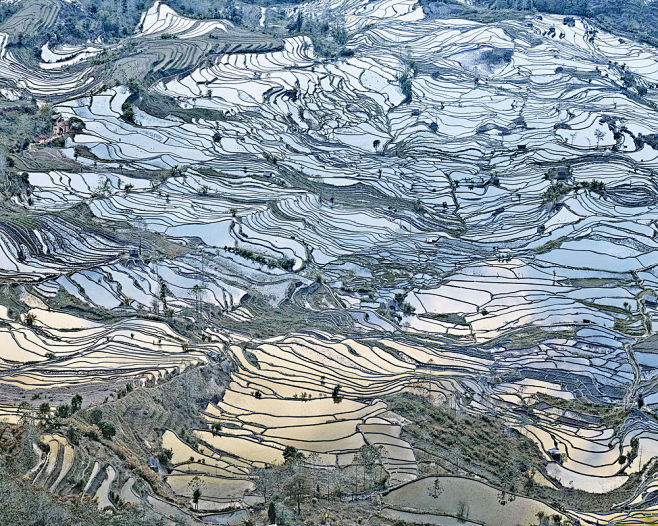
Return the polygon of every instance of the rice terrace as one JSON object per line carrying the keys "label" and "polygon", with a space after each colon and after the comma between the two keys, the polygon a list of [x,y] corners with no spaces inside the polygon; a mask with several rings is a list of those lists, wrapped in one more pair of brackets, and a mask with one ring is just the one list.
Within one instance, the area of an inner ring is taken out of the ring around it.
{"label": "rice terrace", "polygon": [[348,526],[632,526],[658,524],[658,1],[648,0],[0,0],[0,526],[319,525]]}

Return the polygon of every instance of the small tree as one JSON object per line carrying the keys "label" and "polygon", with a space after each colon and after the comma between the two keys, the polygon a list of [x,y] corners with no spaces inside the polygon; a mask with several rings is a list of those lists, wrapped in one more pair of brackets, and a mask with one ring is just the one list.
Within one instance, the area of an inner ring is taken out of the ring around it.
{"label": "small tree", "polygon": [[594,133],[597,141],[597,150],[599,147],[600,141],[605,137],[604,133],[601,130],[597,129],[596,129]]}
{"label": "small tree", "polygon": [[433,482],[428,490],[428,495],[434,499],[438,499],[438,498],[443,492],[444,491],[441,485],[440,481],[441,480],[437,477],[436,476]]}
{"label": "small tree", "polygon": [[103,414],[101,409],[95,408],[97,409],[94,409],[89,413],[88,420],[91,424],[99,424],[103,418]]}
{"label": "small tree", "polygon": [[276,468],[268,466],[264,468],[258,468],[254,469],[254,475],[256,475],[254,479],[254,486],[257,492],[262,496],[264,501],[268,501],[266,500],[277,492],[277,484],[279,476]]}
{"label": "small tree", "polygon": [[39,407],[39,416],[42,418],[47,418],[50,414],[51,409],[49,403],[47,402],[43,402]]}
{"label": "small tree", "polygon": [[360,448],[355,458],[356,462],[363,467],[363,489],[366,489],[366,474],[372,485],[376,468],[381,464],[381,452],[375,445],[367,444]]}
{"label": "small tree", "polygon": [[270,502],[268,509],[268,518],[269,524],[276,524],[276,508],[274,502]]}
{"label": "small tree", "polygon": [[202,495],[202,489],[204,485],[203,481],[197,475],[190,480],[188,486],[192,491],[192,501],[198,512],[198,507],[199,501]]}
{"label": "small tree", "polygon": [[83,399],[81,395],[76,393],[72,398],[70,406],[72,415],[74,413],[81,409]]}
{"label": "small tree", "polygon": [[452,460],[456,465],[457,469],[461,468],[460,467],[460,463],[462,458],[462,449],[458,446],[453,446],[448,452]]}
{"label": "small tree", "polygon": [[196,284],[192,287],[191,291],[195,299],[195,308],[197,315],[200,311],[200,301],[202,293],[202,289],[200,285]]}
{"label": "small tree", "polygon": [[70,416],[71,412],[70,408],[68,404],[63,404],[59,406],[58,406],[55,412],[55,416],[59,418],[67,418]]}
{"label": "small tree", "polygon": [[170,463],[173,457],[173,452],[172,450],[167,448],[162,448],[158,453],[158,458],[161,464],[166,465]]}
{"label": "small tree", "polygon": [[18,415],[18,424],[23,427],[25,427],[32,424],[33,416],[33,411],[31,406],[28,402],[24,401],[19,404],[17,409]]}
{"label": "small tree", "polygon": [[39,437],[38,433],[32,422],[29,420],[24,423],[24,432],[15,436],[16,441],[12,448],[10,455],[6,455],[3,459],[3,470],[7,470],[12,475],[17,476],[25,474],[30,468],[34,466],[37,460],[33,447],[35,443],[38,443]]}
{"label": "small tree", "polygon": [[74,444],[72,445],[77,445],[79,441],[80,433],[78,429],[72,425],[70,425],[67,430],[66,436],[69,443]]}
{"label": "small tree", "polygon": [[167,309],[167,295],[169,291],[167,284],[162,280],[161,279],[160,285],[159,298],[162,303],[164,311],[168,310]]}
{"label": "small tree", "polygon": [[116,426],[111,422],[105,421],[100,424],[99,427],[104,438],[106,439],[110,439],[116,435]]}
{"label": "small tree", "polygon": [[32,313],[33,312],[29,312],[24,315],[24,321],[27,326],[32,326],[34,322],[37,318],[36,314]]}
{"label": "small tree", "polygon": [[463,520],[468,518],[469,514],[469,507],[468,503],[464,500],[460,500],[457,504],[457,516],[461,519]]}
{"label": "small tree", "polygon": [[200,499],[202,495],[202,490],[198,487],[194,489],[192,499],[194,504],[198,512],[198,504]]}
{"label": "small tree", "polygon": [[291,446],[286,446],[283,453],[283,458],[286,463],[291,462],[296,462],[303,459],[304,457],[302,453],[298,451],[295,447]]}
{"label": "small tree", "polygon": [[334,387],[334,388],[332,392],[332,396],[334,403],[339,403],[341,400],[340,392],[342,386],[339,384]]}

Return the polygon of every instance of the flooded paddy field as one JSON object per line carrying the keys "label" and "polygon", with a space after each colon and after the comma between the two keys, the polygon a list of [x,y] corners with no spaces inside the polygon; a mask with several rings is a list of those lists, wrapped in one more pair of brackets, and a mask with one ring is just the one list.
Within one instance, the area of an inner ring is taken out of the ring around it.
{"label": "flooded paddy field", "polygon": [[[658,50],[595,28],[587,18],[539,14],[491,23],[430,17],[416,1],[317,0],[299,5],[286,16],[339,16],[345,26],[344,52],[328,58],[302,30],[284,35],[266,31],[269,8],[263,11],[262,32],[226,20],[188,17],[161,1],[147,7],[134,31],[118,43],[45,44],[28,60],[16,48],[10,25],[0,25],[0,96],[34,98],[50,106],[64,132],[14,156],[21,184],[0,207],[0,419],[16,424],[48,397],[53,406],[83,392],[86,412],[101,403],[106,413],[132,391],[166,389],[166,382],[196,368],[213,371],[212,397],[194,399],[187,420],[162,418],[147,437],[119,428],[117,444],[139,443],[140,455],[168,457],[145,475],[118,453],[92,456],[85,441],[54,430],[42,434],[43,449],[31,475],[34,484],[55,492],[77,492],[112,510],[127,502],[144,504],[165,516],[207,516],[228,523],[270,503],[264,477],[297,461],[318,477],[316,499],[325,491],[356,502],[365,452],[376,450],[378,469],[367,494],[385,520],[435,524],[531,524],[539,515],[582,524],[636,525],[656,516],[658,436],[658,343],[658,185]],[[495,466],[468,432],[420,438],[409,431],[418,414],[398,402],[408,396],[453,415],[455,423],[491,421],[526,455]],[[524,485],[502,483],[507,468]]]}

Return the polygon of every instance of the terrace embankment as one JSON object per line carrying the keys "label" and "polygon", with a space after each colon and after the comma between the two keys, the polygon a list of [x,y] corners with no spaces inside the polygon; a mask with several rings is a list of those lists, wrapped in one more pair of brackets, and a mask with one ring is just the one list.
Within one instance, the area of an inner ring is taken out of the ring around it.
{"label": "terrace embankment", "polygon": [[[143,457],[149,456],[157,446],[162,432],[167,429],[190,430],[202,425],[201,412],[209,400],[220,400],[229,378],[217,364],[210,364],[199,367],[192,367],[184,371],[157,382],[149,382],[146,386],[128,390],[124,387],[116,390],[112,399],[93,407],[102,411],[104,420],[113,422],[117,429],[115,441],[130,451],[137,452],[141,451]],[[81,426],[87,423],[91,408],[75,416]]]}
{"label": "terrace embankment", "polygon": [[[32,478],[43,487],[97,498],[103,507],[120,508],[118,495],[169,514],[219,513],[271,500],[273,492],[258,487],[269,472],[327,478],[328,499],[375,499],[384,486],[407,482],[426,496],[425,475],[481,479],[504,493],[534,496],[576,520],[630,525],[656,513],[658,439],[655,348],[649,338],[658,320],[658,246],[656,216],[658,53],[650,47],[595,28],[589,18],[531,14],[483,21],[427,17],[417,0],[313,0],[288,8],[252,6],[264,28],[248,32],[227,9],[206,19],[180,14],[168,3],[154,2],[121,38],[62,44],[47,36],[79,3],[27,0],[0,27],[0,132],[3,203],[0,210],[0,386],[9,385],[2,400],[32,404],[0,408],[2,418],[37,421],[46,443]],[[302,509],[287,485],[279,484],[279,499]],[[72,407],[63,406],[78,392],[85,408]],[[144,468],[143,460],[154,454],[162,467]],[[465,519],[460,510],[446,509],[454,521]],[[301,482],[304,498],[319,498]],[[129,15],[121,12],[117,21],[124,28]]]}

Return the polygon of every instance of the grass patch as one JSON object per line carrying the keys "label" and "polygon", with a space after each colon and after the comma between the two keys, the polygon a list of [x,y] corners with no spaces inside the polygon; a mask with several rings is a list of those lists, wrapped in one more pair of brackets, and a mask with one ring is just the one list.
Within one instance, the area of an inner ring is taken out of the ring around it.
{"label": "grass patch", "polygon": [[482,476],[496,485],[513,492],[520,492],[531,478],[534,471],[540,471],[546,463],[533,442],[516,431],[509,428],[501,419],[485,415],[472,416],[466,415],[462,416],[446,407],[428,404],[425,397],[405,393],[388,399],[390,410],[412,420],[404,428],[404,432],[411,438],[418,456],[421,472],[425,474],[434,474],[431,464],[439,462],[443,469],[457,475],[462,470]]}
{"label": "grass patch", "polygon": [[538,401],[547,403],[554,407],[596,417],[600,419],[602,423],[616,430],[626,419],[628,415],[625,409],[620,406],[598,404],[583,400],[566,400],[543,393],[539,392],[534,395]]}
{"label": "grass patch", "polygon": [[544,254],[550,252],[551,250],[559,248],[562,243],[567,242],[568,238],[564,236],[559,237],[558,239],[552,240],[534,250],[536,254]]}
{"label": "grass patch", "polygon": [[[547,462],[533,441],[506,426],[502,419],[488,415],[460,416],[447,408],[431,405],[425,397],[405,393],[388,398],[389,409],[412,421],[403,427],[403,437],[412,443],[418,460],[421,474],[457,474],[482,477],[491,484],[544,502],[561,511],[572,508],[587,511],[605,511],[629,498],[634,494],[642,474],[629,474],[629,480],[620,488],[605,494],[595,494],[565,488],[553,489],[535,483],[532,477],[533,471],[540,471],[546,476],[544,469]],[[556,407],[575,410],[582,409],[599,412],[607,425],[619,425],[625,417],[625,412],[621,412],[619,407],[606,407],[579,401],[570,402],[542,395],[544,401],[555,403]],[[650,477],[658,468],[653,466],[646,475]]]}

